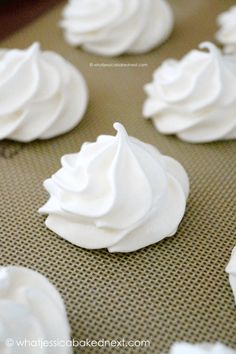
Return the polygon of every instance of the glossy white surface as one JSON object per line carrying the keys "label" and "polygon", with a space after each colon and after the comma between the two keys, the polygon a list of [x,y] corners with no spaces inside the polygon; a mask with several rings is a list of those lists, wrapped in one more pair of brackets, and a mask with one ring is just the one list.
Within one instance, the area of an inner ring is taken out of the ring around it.
{"label": "glossy white surface", "polygon": [[65,39],[70,45],[76,46],[80,46],[85,50],[99,55],[108,56],[116,56],[125,53],[137,54],[146,52],[159,45],[168,38],[173,28],[173,15],[172,10],[166,0],[74,0],[70,0],[62,13],[63,18],[60,24],[64,31]]}
{"label": "glossy white surface", "polygon": [[28,142],[37,139],[47,139],[64,133],[75,127],[83,117],[87,106],[88,96],[87,86],[81,74],[75,67],[60,56],[53,52],[42,51],[38,43],[35,43],[26,50],[20,50],[16,49],[0,51],[0,139],[6,138],[24,142]]}
{"label": "glossy white surface", "polygon": [[222,344],[218,343],[214,344],[195,344],[181,343],[177,343],[172,346],[172,347],[169,354],[234,354],[236,353],[233,349],[228,348]]}
{"label": "glossy white surface", "polygon": [[219,15],[217,19],[217,23],[219,27],[219,29],[217,33],[216,34],[216,38],[220,44],[222,44],[226,53],[231,53],[236,54],[236,6],[232,6],[229,10]]}
{"label": "glossy white surface", "polygon": [[159,241],[166,237],[174,235],[184,214],[189,188],[188,178],[184,168],[175,160],[162,154],[154,147],[129,136],[121,124],[117,123],[113,125],[117,131],[117,136],[101,135],[95,143],[85,143],[82,147],[80,152],[63,156],[61,162],[63,167],[43,183],[51,198],[39,211],[44,214],[49,214],[45,224],[58,235],[79,246],[90,249],[107,248],[111,252],[126,252],[133,251]]}
{"label": "glossy white surface", "polygon": [[151,118],[157,130],[164,134],[175,134],[181,139],[189,142],[198,143],[208,142],[219,140],[236,139],[236,57],[224,55],[221,52],[214,44],[207,42],[200,45],[201,50],[192,50],[179,61],[170,59],[165,61],[154,73],[153,81],[145,86],[145,90],[148,96],[143,108],[143,113],[146,118]]}
{"label": "glossy white surface", "polygon": [[52,343],[59,340],[64,341],[70,340],[70,329],[66,314],[64,303],[59,293],[53,285],[42,275],[32,270],[22,267],[10,266],[8,267],[0,267],[0,352],[4,354],[36,354],[40,353],[49,354],[72,354],[72,348],[64,346],[47,346],[40,348],[43,342]]}
{"label": "glossy white surface", "polygon": [[229,262],[226,268],[226,271],[229,275],[229,280],[233,293],[235,301],[235,305],[236,303],[236,247],[234,247],[234,249],[232,251],[231,257]]}

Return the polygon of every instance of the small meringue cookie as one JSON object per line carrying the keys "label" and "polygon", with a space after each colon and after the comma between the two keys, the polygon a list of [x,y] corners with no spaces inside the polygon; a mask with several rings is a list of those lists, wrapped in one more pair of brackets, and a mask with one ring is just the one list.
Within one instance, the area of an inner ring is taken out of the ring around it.
{"label": "small meringue cookie", "polygon": [[225,53],[232,54],[236,54],[236,6],[232,6],[229,10],[220,14],[217,18],[217,23],[220,28],[216,34],[216,38],[218,42],[222,45],[223,45],[224,51]]}
{"label": "small meringue cookie", "polygon": [[27,142],[37,139],[48,139],[67,132],[76,126],[82,118],[87,107],[88,95],[87,87],[84,79],[79,71],[71,64],[54,52],[41,51],[38,43],[35,43],[26,50],[0,50],[0,140],[6,138],[23,142]]}
{"label": "small meringue cookie", "polygon": [[197,344],[179,343],[175,343],[172,347],[169,354],[236,354],[236,351],[233,350],[219,343],[213,344]]}
{"label": "small meringue cookie", "polygon": [[183,167],[174,159],[163,155],[153,146],[142,142],[137,139],[128,136],[124,127],[116,122],[113,127],[118,131],[116,136],[101,135],[95,143],[85,143],[82,147],[80,152],[63,156],[61,162],[63,167],[51,177],[44,182],[44,186],[50,195],[50,199],[38,212],[49,215],[46,220],[47,227],[62,237],[76,245],[89,249],[107,248],[111,252],[131,252],[159,241],[176,233],[179,224],[184,214],[189,190],[189,184],[188,177]]}
{"label": "small meringue cookie", "polygon": [[166,0],[72,0],[69,1],[63,12],[63,19],[59,25],[64,29],[65,39],[71,46],[80,46],[85,50],[103,56],[117,56],[124,53],[135,54],[144,53],[149,51],[163,43],[169,36],[173,28],[174,23],[172,10]]}
{"label": "small meringue cookie", "polygon": [[[72,354],[72,350],[70,346],[66,346],[53,345],[53,341],[66,341],[70,340],[70,329],[66,314],[64,303],[59,293],[53,285],[42,275],[32,270],[22,267],[11,266],[7,267],[0,267],[0,347],[4,353],[15,354],[32,354],[42,352],[45,354]],[[40,345],[44,342],[52,345],[40,349]]]}
{"label": "small meringue cookie", "polygon": [[200,45],[200,49],[208,49],[208,52],[204,51],[194,50],[189,53],[179,61],[175,60],[166,60],[154,73],[153,82],[145,86],[145,90],[148,96],[143,108],[143,114],[146,118],[151,117],[156,128],[160,132],[164,134],[175,134],[181,139],[188,142],[197,143],[212,142],[210,141],[236,139],[236,57],[223,55],[219,49],[213,44],[207,42]]}
{"label": "small meringue cookie", "polygon": [[235,301],[235,305],[236,303],[236,248],[235,246],[232,252],[230,260],[226,268],[226,271],[229,275],[229,280],[233,293]]}

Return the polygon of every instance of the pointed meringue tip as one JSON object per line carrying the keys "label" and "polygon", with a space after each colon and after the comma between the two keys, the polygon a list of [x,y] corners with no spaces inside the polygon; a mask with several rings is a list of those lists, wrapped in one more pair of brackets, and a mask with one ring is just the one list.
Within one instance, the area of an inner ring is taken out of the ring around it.
{"label": "pointed meringue tip", "polygon": [[41,214],[45,214],[44,207],[44,205],[38,209],[38,213]]}
{"label": "pointed meringue tip", "polygon": [[38,42],[33,43],[29,48],[29,51],[33,54],[38,53],[40,50],[40,43]]}
{"label": "pointed meringue tip", "polygon": [[116,121],[113,125],[114,128],[117,132],[117,136],[121,136],[127,138],[128,138],[128,134],[125,128],[121,123],[117,122]]}
{"label": "pointed meringue tip", "polygon": [[41,213],[42,208],[41,206],[38,210],[38,213]]}
{"label": "pointed meringue tip", "polygon": [[219,49],[214,43],[207,41],[200,43],[199,46],[200,49],[208,49],[209,51],[209,52],[217,54],[221,51]]}

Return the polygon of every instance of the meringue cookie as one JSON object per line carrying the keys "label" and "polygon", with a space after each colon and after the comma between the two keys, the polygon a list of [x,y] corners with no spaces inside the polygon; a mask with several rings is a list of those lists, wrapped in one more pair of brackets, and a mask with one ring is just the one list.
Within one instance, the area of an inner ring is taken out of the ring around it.
{"label": "meringue cookie", "polygon": [[128,136],[124,126],[115,122],[114,127],[118,132],[116,136],[100,135],[95,143],[85,143],[82,147],[80,152],[63,156],[61,162],[63,167],[51,177],[44,182],[44,186],[50,195],[50,199],[38,212],[49,215],[46,221],[47,227],[62,237],[76,245],[89,249],[107,248],[111,252],[130,252],[157,242],[176,233],[179,224],[184,214],[189,190],[189,184],[187,175],[183,167],[175,159],[162,155],[155,147]]}
{"label": "meringue cookie", "polygon": [[231,53],[236,54],[236,6],[232,6],[229,10],[221,14],[217,17],[217,24],[218,24],[220,28],[216,34],[216,38],[220,44],[224,45],[224,49],[225,53]]}
{"label": "meringue cookie", "polygon": [[45,52],[41,51],[38,42],[25,50],[0,50],[0,139],[11,139],[23,142],[27,142],[37,139],[48,139],[69,131],[77,125],[82,118],[87,106],[88,95],[86,83],[78,70],[71,64],[54,52]]}
{"label": "meringue cookie", "polygon": [[85,50],[99,55],[108,56],[117,56],[125,53],[136,54],[148,52],[166,40],[169,36],[173,28],[173,15],[172,10],[166,0],[74,0],[70,0],[63,12],[63,19],[60,24],[64,31],[66,41],[73,46],[80,46]]}
{"label": "meringue cookie", "polygon": [[188,142],[199,143],[208,142],[219,140],[236,139],[236,57],[223,55],[215,45],[207,42],[200,45],[200,49],[208,49],[209,52],[194,50],[189,53],[179,61],[175,60],[166,60],[154,73],[153,82],[144,87],[148,96],[143,108],[143,113],[145,117],[151,117],[157,130],[164,134],[175,134],[181,139]]}
{"label": "meringue cookie", "polygon": [[235,305],[236,303],[236,248],[235,246],[232,252],[230,260],[226,268],[226,271],[229,275],[229,280],[233,293],[235,301]]}
{"label": "meringue cookie", "polygon": [[170,354],[236,354],[236,352],[233,350],[219,343],[214,344],[193,344],[181,343],[177,343],[172,346],[172,347],[170,351]]}
{"label": "meringue cookie", "polygon": [[[41,353],[41,351],[46,354],[72,354],[71,346],[46,346],[40,351],[39,345],[33,345],[36,341],[52,343],[57,340],[64,341],[70,340],[70,330],[63,301],[60,295],[54,286],[42,275],[32,270],[21,267],[12,266],[8,267],[0,267],[0,347],[4,353],[14,354],[19,353],[26,354]],[[8,339],[12,340],[12,346],[9,345]],[[26,341],[32,341],[32,346]],[[20,347],[19,342],[23,343]]]}

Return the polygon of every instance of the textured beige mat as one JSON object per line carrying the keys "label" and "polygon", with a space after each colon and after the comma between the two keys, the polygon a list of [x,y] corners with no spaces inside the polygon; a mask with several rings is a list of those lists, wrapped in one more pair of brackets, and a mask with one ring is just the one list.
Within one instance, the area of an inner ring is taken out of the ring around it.
{"label": "textured beige mat", "polygon": [[[26,47],[34,40],[40,41],[44,49],[56,50],[81,69],[88,83],[90,91],[90,104],[85,118],[78,127],[66,135],[45,142],[35,142],[25,145],[5,141],[0,143],[0,263],[24,265],[42,272],[57,286],[65,300],[74,337],[78,339],[117,339],[121,338],[150,340],[152,347],[144,349],[107,349],[91,348],[81,349],[79,353],[137,353],[141,352],[158,354],[167,352],[172,342],[182,340],[193,342],[212,341],[221,341],[236,349],[236,311],[227,278],[224,270],[236,241],[235,227],[236,175],[236,142],[221,142],[203,145],[193,145],[181,142],[174,137],[161,136],[154,129],[151,123],[141,119],[141,109],[144,98],[143,85],[151,80],[152,71],[167,57],[180,57],[203,40],[212,40],[216,29],[215,20],[216,15],[233,4],[234,0],[173,0],[177,21],[174,33],[169,41],[160,48],[147,55],[106,59],[88,54],[70,47],[64,42],[60,31],[56,25],[60,17],[61,7],[57,7],[21,31],[1,43],[1,47]],[[41,182],[59,168],[59,158],[66,153],[78,151],[84,141],[93,140],[101,133],[114,133],[112,123],[118,120],[124,124],[130,134],[155,145],[163,152],[178,159],[188,171],[191,182],[191,191],[186,215],[176,236],[132,254],[110,254],[106,251],[88,251],[72,245],[46,229],[43,217],[37,214],[37,209],[48,199]],[[148,65],[142,68],[93,68],[90,63],[142,63]]]}

